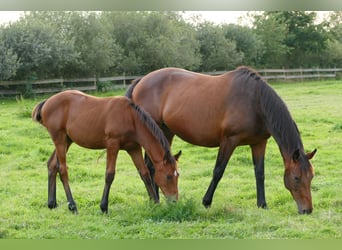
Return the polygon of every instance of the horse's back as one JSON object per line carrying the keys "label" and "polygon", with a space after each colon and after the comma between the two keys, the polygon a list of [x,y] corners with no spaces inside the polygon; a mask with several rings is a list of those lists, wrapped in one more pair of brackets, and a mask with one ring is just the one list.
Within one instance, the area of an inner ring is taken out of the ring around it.
{"label": "horse's back", "polygon": [[[143,106],[152,116],[156,120],[162,119],[162,114],[164,109],[175,109],[181,106],[185,106],[192,109],[221,108],[217,106],[215,107],[211,107],[200,101],[204,100],[208,101],[208,97],[212,98],[214,96],[219,97],[227,94],[226,91],[229,87],[229,83],[222,76],[218,77],[215,77],[193,72],[178,68],[165,68],[151,72],[143,77],[136,86],[132,94],[132,100],[139,105]],[[216,100],[211,100],[212,102]]]}
{"label": "horse's back", "polygon": [[[224,74],[216,76],[211,76],[175,68],[166,68],[152,72],[141,79],[133,91],[132,97],[133,101],[148,111],[159,124],[164,124],[174,133],[190,143],[203,146],[218,146],[223,136],[229,136],[235,134],[240,134],[245,137],[251,137],[255,132],[255,128],[265,130],[264,126],[256,124],[262,120],[257,114],[255,98],[252,86],[247,86],[235,79],[234,71],[228,72]],[[249,143],[242,138],[239,139],[244,143]]]}
{"label": "horse's back", "polygon": [[230,83],[230,75],[226,74],[218,76],[211,76],[176,68],[165,68],[150,73],[141,79],[134,89],[132,97],[133,101],[144,108],[160,124],[165,124],[173,132],[185,140],[195,144],[207,146],[218,146],[227,109],[231,84]]}

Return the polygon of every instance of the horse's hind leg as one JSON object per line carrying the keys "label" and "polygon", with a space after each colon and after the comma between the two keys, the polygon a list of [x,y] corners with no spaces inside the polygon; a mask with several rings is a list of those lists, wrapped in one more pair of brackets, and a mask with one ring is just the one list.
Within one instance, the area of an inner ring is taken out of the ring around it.
{"label": "horse's hind leg", "polygon": [[47,164],[48,168],[48,206],[51,210],[52,209],[57,207],[56,196],[56,178],[58,166],[58,161],[56,153],[56,150],[54,150]]}
{"label": "horse's hind leg", "polygon": [[118,152],[118,148],[107,148],[107,158],[105,180],[105,184],[104,188],[101,202],[100,207],[103,213],[107,213],[108,211],[108,201],[110,188],[114,179],[115,175],[115,166]]}

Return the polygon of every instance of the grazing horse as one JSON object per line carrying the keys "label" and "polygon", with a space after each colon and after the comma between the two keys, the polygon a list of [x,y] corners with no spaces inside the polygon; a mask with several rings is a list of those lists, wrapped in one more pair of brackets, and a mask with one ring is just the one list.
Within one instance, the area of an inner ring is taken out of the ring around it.
{"label": "grazing horse", "polygon": [[[285,104],[277,94],[261,77],[257,72],[250,68],[242,66],[234,70],[218,76],[211,76],[176,68],[166,68],[154,71],[135,81],[127,91],[126,96],[131,98],[134,103],[144,108],[160,126],[171,145],[174,134],[191,144],[208,147],[219,147],[218,153],[211,182],[202,202],[205,207],[210,207],[215,190],[223,174],[227,164],[235,148],[241,145],[250,145],[251,149],[256,181],[257,199],[257,207],[267,208],[264,187],[264,159],[267,140],[272,135],[277,143],[285,165],[284,182],[297,204],[299,214],[311,213],[313,209],[310,186],[314,174],[312,166],[309,161],[316,152],[316,148],[312,153],[305,154],[299,131]],[[153,164],[144,158],[153,175]]]}
{"label": "grazing horse", "polygon": [[169,143],[158,126],[150,116],[139,107],[131,102],[127,97],[97,98],[78,91],[71,90],[59,93],[42,102],[35,107],[32,113],[32,118],[46,127],[56,147],[48,161],[48,208],[56,208],[56,176],[58,171],[64,187],[70,210],[77,213],[77,208],[68,183],[68,174],[66,162],[66,154],[72,142],[89,149],[107,149],[107,159],[104,190],[100,207],[103,212],[108,212],[108,198],[111,185],[114,179],[116,158],[120,149],[126,150],[131,157],[146,187],[151,199],[159,201],[148,169],[144,163],[141,146],[145,149],[156,170],[155,181],[167,198],[174,200],[178,200],[178,183],[177,160],[179,155],[173,157],[170,152]]}

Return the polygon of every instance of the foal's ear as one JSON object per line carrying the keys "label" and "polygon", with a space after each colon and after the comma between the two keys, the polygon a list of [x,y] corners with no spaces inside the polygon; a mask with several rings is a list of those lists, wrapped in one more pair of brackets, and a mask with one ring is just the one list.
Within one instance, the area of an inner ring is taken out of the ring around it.
{"label": "foal's ear", "polygon": [[300,152],[298,148],[297,150],[295,150],[292,156],[293,161],[298,161],[300,156]]}
{"label": "foal's ear", "polygon": [[174,155],[175,160],[178,161],[178,160],[182,153],[181,149],[176,155]]}
{"label": "foal's ear", "polygon": [[309,160],[313,158],[317,151],[317,149],[314,149],[311,153],[307,153],[306,155]]}

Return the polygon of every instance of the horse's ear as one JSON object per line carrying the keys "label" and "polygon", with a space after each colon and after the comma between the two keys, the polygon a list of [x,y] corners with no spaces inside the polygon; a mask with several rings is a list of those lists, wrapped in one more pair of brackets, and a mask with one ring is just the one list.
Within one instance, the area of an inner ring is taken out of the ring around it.
{"label": "horse's ear", "polygon": [[300,152],[298,148],[297,150],[295,150],[292,156],[293,161],[298,161],[300,156]]}
{"label": "horse's ear", "polygon": [[317,149],[314,149],[311,153],[307,153],[306,155],[309,160],[313,158],[317,151]]}
{"label": "horse's ear", "polygon": [[174,155],[175,160],[178,161],[178,160],[182,153],[181,149],[176,155]]}

